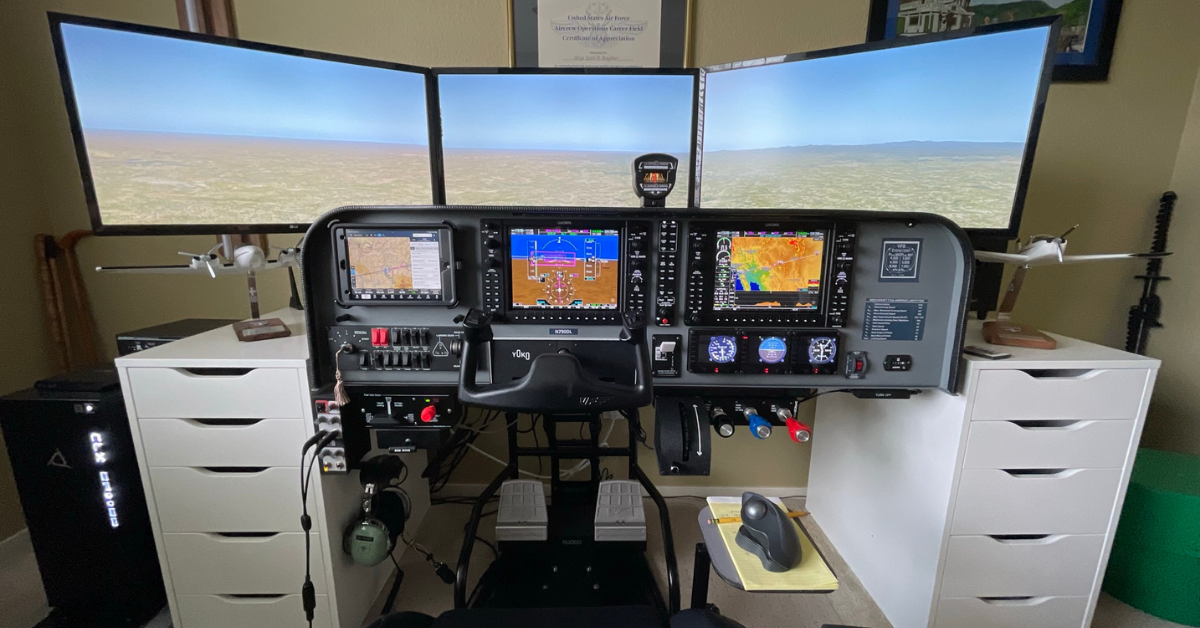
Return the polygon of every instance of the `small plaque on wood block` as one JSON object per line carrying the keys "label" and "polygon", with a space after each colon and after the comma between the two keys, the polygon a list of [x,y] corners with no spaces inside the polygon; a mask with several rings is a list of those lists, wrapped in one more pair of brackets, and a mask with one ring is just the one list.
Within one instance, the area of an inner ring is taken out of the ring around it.
{"label": "small plaque on wood block", "polygon": [[1057,347],[1056,340],[1031,326],[1004,321],[988,321],[983,324],[982,334],[986,342],[993,345],[1010,346],[1050,350]]}
{"label": "small plaque on wood block", "polygon": [[291,331],[281,319],[277,318],[269,319],[253,319],[234,323],[233,328],[239,341],[248,342],[291,336]]}

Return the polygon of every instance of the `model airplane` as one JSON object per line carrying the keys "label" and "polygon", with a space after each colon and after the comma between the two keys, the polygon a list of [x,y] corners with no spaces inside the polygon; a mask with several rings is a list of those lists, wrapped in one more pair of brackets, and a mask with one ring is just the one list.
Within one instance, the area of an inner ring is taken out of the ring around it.
{"label": "model airplane", "polygon": [[179,255],[190,258],[187,265],[99,267],[95,268],[99,272],[109,273],[168,274],[208,274],[214,278],[219,275],[242,274],[289,267],[298,266],[299,248],[271,248],[279,252],[275,260],[268,260],[262,248],[254,245],[244,245],[236,248],[231,263],[222,263],[216,252],[223,246],[219,242],[205,253],[199,254],[180,251]]}
{"label": "model airplane", "polygon": [[1075,225],[1059,236],[1043,235],[1032,236],[1027,244],[1016,253],[1003,253],[983,251],[975,251],[975,258],[980,261],[1013,264],[1018,265],[997,315],[997,320],[984,322],[983,337],[989,344],[1047,349],[1053,349],[1058,345],[1053,338],[1028,325],[1011,322],[1012,312],[1029,268],[1057,264],[1071,264],[1103,260],[1161,258],[1171,253],[1122,253],[1110,254],[1066,255],[1067,238],[1079,225]]}

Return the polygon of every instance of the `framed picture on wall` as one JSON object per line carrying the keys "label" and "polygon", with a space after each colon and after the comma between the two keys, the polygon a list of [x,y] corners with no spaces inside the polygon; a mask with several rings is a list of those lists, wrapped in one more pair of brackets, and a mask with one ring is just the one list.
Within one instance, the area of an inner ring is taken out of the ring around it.
{"label": "framed picture on wall", "polygon": [[868,33],[868,41],[927,34],[996,23],[1059,15],[1063,19],[1053,77],[1054,81],[1103,81],[1107,79],[1123,0],[872,0]]}
{"label": "framed picture on wall", "polygon": [[691,0],[509,0],[511,9],[512,62],[515,67],[587,67],[674,68],[686,67]]}

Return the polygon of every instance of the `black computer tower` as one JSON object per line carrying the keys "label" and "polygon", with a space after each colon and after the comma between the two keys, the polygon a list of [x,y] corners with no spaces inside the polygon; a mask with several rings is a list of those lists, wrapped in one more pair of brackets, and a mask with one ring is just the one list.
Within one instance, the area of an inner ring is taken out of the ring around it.
{"label": "black computer tower", "polygon": [[[33,546],[52,614],[52,626],[140,626],[165,606],[165,592],[129,425],[119,386],[98,392],[48,391],[29,389],[0,398],[0,421]],[[94,376],[83,387],[96,388]]]}

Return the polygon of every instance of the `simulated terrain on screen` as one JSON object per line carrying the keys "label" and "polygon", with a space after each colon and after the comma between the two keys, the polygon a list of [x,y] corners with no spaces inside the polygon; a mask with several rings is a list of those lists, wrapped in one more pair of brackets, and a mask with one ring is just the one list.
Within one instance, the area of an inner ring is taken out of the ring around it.
{"label": "simulated terrain on screen", "polygon": [[823,235],[814,237],[807,234],[755,234],[751,232],[718,232],[716,259],[718,283],[714,296],[714,309],[766,309],[781,308],[799,310],[816,309],[819,305],[819,294],[822,274],[824,243]]}
{"label": "simulated terrain on screen", "polygon": [[80,25],[63,24],[63,39],[97,201],[105,225],[305,224],[337,206],[356,204],[428,204],[432,201],[424,77],[420,74]]}
{"label": "simulated terrain on screen", "polygon": [[515,230],[510,236],[512,275],[512,306],[519,308],[614,309],[618,307],[620,276],[618,259],[619,236],[616,232],[595,234],[569,233],[557,233],[540,230]]}
{"label": "simulated terrain on screen", "polygon": [[1034,28],[931,43],[821,58],[708,72],[706,76],[701,194],[702,207],[892,210],[940,213],[970,228],[1007,228],[1016,195],[1049,36],[1049,28]]}
{"label": "simulated terrain on screen", "polygon": [[368,237],[348,237],[347,241],[347,256],[352,265],[350,269],[354,290],[382,290],[386,289],[409,290],[414,288],[412,250],[412,240],[407,237],[372,238]]}
{"label": "simulated terrain on screen", "polygon": [[445,74],[438,76],[447,202],[451,204],[604,206],[637,207],[641,200],[633,193],[632,159],[651,152],[668,153],[681,161],[674,189],[667,201],[668,207],[687,207],[690,178],[688,165],[692,147],[693,76],[679,75]]}

